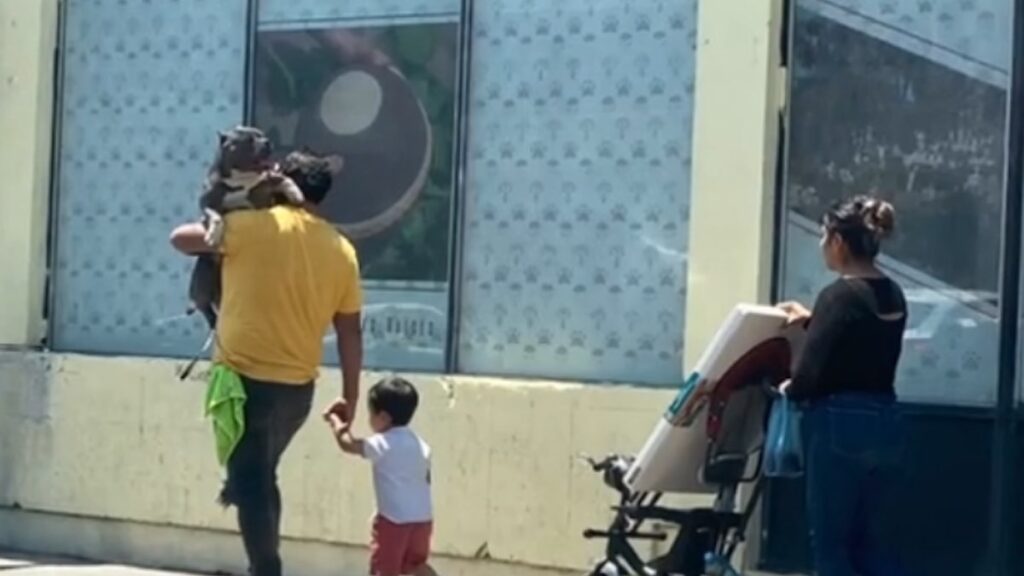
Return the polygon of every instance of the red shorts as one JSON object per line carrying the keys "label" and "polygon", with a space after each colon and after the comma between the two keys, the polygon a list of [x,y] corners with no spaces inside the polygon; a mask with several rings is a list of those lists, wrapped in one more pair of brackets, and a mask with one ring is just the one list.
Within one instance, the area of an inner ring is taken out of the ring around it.
{"label": "red shorts", "polygon": [[397,524],[381,516],[377,516],[373,522],[372,533],[370,570],[371,576],[399,576],[411,574],[426,564],[429,556],[432,531],[432,522]]}

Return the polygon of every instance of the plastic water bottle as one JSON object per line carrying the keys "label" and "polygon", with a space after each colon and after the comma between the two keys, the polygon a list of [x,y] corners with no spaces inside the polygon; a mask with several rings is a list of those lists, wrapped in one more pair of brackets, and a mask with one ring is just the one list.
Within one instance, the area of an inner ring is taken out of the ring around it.
{"label": "plastic water bottle", "polygon": [[711,552],[705,553],[705,572],[707,576],[741,576],[729,563],[725,558]]}

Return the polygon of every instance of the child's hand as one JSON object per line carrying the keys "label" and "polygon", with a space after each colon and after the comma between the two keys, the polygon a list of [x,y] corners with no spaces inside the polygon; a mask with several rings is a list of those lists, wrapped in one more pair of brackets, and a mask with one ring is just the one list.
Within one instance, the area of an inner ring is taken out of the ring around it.
{"label": "child's hand", "polygon": [[350,424],[346,422],[336,413],[331,412],[324,415],[325,419],[331,428],[335,436],[338,437],[348,433],[350,428]]}
{"label": "child's hand", "polygon": [[329,421],[329,415],[333,413],[338,415],[343,422],[351,422],[353,419],[353,406],[344,397],[338,397],[324,410],[323,415],[324,419]]}
{"label": "child's hand", "polygon": [[353,437],[351,430],[351,424],[346,422],[337,413],[328,413],[323,416],[331,428],[336,441],[341,449],[347,453],[355,455],[361,455],[364,453],[363,446],[363,440]]}

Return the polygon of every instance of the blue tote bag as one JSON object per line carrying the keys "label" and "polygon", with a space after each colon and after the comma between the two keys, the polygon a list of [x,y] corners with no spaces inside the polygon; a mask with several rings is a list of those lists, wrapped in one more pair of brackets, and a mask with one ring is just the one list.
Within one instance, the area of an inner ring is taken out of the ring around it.
{"label": "blue tote bag", "polygon": [[797,405],[783,395],[774,401],[771,409],[765,445],[763,472],[766,477],[775,478],[795,478],[803,475],[805,466],[801,419],[803,415]]}

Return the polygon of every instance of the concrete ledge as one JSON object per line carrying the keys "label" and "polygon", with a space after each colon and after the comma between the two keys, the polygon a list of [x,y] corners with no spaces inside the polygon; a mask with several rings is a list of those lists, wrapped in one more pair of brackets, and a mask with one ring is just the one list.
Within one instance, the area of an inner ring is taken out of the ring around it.
{"label": "concrete ledge", "polygon": [[[421,408],[415,425],[434,447],[436,527],[435,550],[439,555],[485,566],[515,565],[516,574],[579,572],[601,553],[601,543],[581,538],[583,528],[606,526],[615,496],[588,467],[579,465],[576,454],[632,453],[640,447],[672,396],[671,390],[409,374],[421,392]],[[235,520],[215,505],[221,474],[214,457],[209,424],[202,417],[203,384],[178,382],[174,376],[175,361],[0,351],[0,507],[37,511],[61,518],[107,519],[119,526],[177,526],[187,534],[234,533]],[[342,456],[322,423],[313,419],[301,430],[283,460],[279,475],[284,499],[283,536],[298,542],[328,542],[330,550],[359,550],[367,541],[373,502],[370,470],[364,462]],[[170,538],[160,554],[217,559],[242,557],[232,537],[230,555],[221,549],[192,551],[191,539]],[[104,552],[109,547],[129,555],[135,547],[152,548],[153,537],[134,542],[130,530],[90,546],[101,559],[133,560]],[[338,371],[325,370],[315,405],[323,406],[337,393]],[[39,551],[80,554],[75,538],[60,536],[35,541],[70,547]],[[332,558],[357,558],[351,563],[365,573],[362,554],[332,552]],[[301,552],[297,561],[317,555]],[[365,426],[365,410],[356,426]],[[78,539],[95,537],[71,532]],[[692,502],[707,500],[694,494]]]}
{"label": "concrete ledge", "polygon": [[[241,575],[247,571],[239,535],[223,531],[193,529],[20,510],[0,507],[0,548],[35,554],[55,554],[96,561],[121,563],[166,570],[181,570],[212,574]],[[307,576],[361,576],[367,573],[367,553],[364,548],[322,542],[290,540],[283,543],[283,555],[287,572]],[[533,568],[484,560],[467,560],[439,557],[432,562],[440,573],[449,576],[563,576],[579,572]]]}

